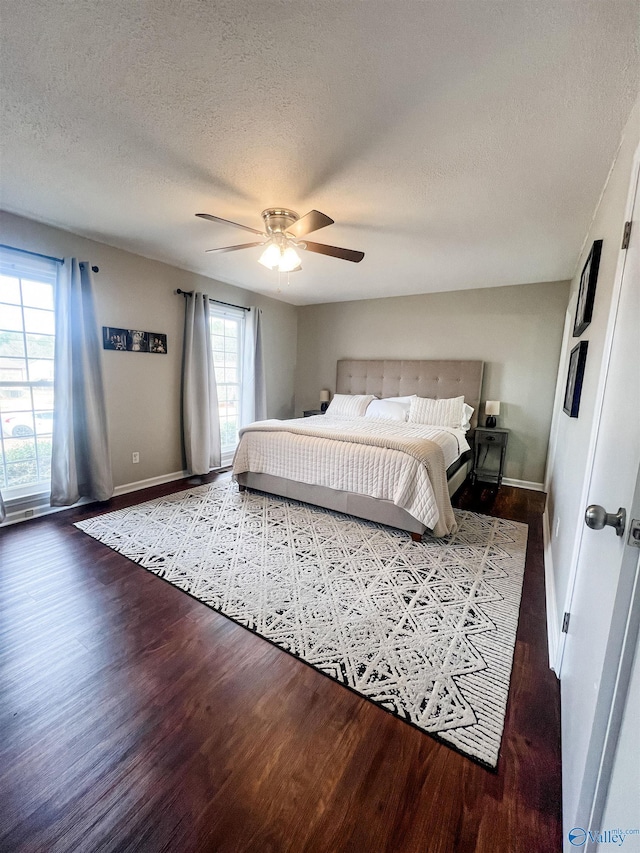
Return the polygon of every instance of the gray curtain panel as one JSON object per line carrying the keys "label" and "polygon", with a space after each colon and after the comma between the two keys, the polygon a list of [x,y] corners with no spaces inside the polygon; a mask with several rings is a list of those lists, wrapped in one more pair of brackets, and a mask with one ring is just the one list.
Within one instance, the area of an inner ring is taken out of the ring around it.
{"label": "gray curtain panel", "polygon": [[0,493],[0,523],[4,521],[6,517],[5,505],[4,504],[1,492]]}
{"label": "gray curtain panel", "polygon": [[207,295],[196,292],[185,298],[185,317],[182,382],[182,414],[183,442],[187,468],[190,474],[207,474],[212,468],[221,467],[221,444],[218,411],[218,402],[213,361],[209,317],[209,299]]}
{"label": "gray curtain panel", "polygon": [[265,372],[263,348],[261,309],[252,306],[245,319],[245,333],[243,367],[242,386],[241,427],[257,420],[263,420],[267,417]]}
{"label": "gray curtain panel", "polygon": [[108,500],[114,493],[108,442],[105,399],[101,363],[101,341],[95,317],[91,268],[89,263],[79,262],[74,258],[66,258],[59,271],[55,292],[55,317],[56,325],[55,348],[54,405],[50,502],[52,506],[69,506],[84,497],[100,501]]}

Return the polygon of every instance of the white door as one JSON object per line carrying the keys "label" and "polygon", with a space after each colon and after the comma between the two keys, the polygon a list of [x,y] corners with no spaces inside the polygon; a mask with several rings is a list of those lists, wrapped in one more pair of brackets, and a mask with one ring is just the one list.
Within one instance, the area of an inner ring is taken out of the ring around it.
{"label": "white door", "polygon": [[[588,823],[597,816],[592,807],[608,781],[601,771],[612,704],[616,691],[625,687],[615,682],[630,606],[630,579],[637,573],[640,550],[627,544],[631,519],[638,516],[638,509],[633,506],[635,486],[640,466],[640,207],[637,197],[639,148],[627,217],[633,221],[630,247],[621,253],[614,290],[608,336],[605,346],[605,366],[610,352],[593,455],[593,465],[587,503],[604,507],[607,513],[616,514],[620,506],[626,508],[627,520],[623,536],[618,536],[611,525],[598,530],[584,528],[570,609],[570,618],[560,674],[561,682],[564,850],[593,849],[584,834],[601,828]],[[634,823],[638,817],[629,815],[629,823]]]}

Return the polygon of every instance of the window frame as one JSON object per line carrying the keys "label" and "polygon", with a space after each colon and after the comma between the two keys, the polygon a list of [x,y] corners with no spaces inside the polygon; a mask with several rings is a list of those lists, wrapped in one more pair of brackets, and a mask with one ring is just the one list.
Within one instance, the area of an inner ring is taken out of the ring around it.
{"label": "window frame", "polygon": [[[20,302],[4,302],[0,293],[0,307],[19,308],[21,317],[21,329],[5,329],[0,312],[0,332],[21,336],[22,356],[1,355],[2,360],[15,358],[17,364],[24,365],[25,378],[18,380],[3,379],[0,372],[0,387],[2,416],[12,411],[5,401],[4,391],[15,389],[27,389],[31,407],[27,409],[15,409],[15,413],[23,413],[32,417],[33,433],[23,436],[33,441],[33,456],[26,461],[35,461],[37,480],[19,485],[9,485],[7,453],[14,439],[20,436],[5,435],[4,425],[0,421],[0,482],[4,500],[10,502],[26,498],[36,498],[50,491],[50,456],[43,458],[39,438],[52,442],[54,402],[53,398],[55,361],[55,292],[59,263],[53,259],[31,256],[4,246],[0,250],[0,275],[18,280]],[[22,282],[42,283],[51,287],[52,307],[44,309],[36,305],[29,305]],[[44,311],[53,316],[53,332],[31,332],[26,329],[25,312],[30,309]],[[30,336],[51,338],[54,356],[29,356],[33,340]],[[30,379],[32,364],[38,361],[48,361],[52,362],[51,379]],[[39,389],[51,389],[51,407],[36,404],[33,392]],[[51,431],[39,432],[37,418],[51,414]],[[49,469],[47,478],[39,478],[43,467]]]}
{"label": "window frame", "polygon": [[[237,433],[242,423],[242,406],[244,351],[246,314],[244,309],[221,305],[210,301],[209,309],[210,329],[214,370],[218,395],[219,418],[221,441],[221,465],[227,465],[233,457],[238,442]],[[218,371],[230,369],[227,364],[216,364],[216,353],[221,351],[214,349],[214,336],[213,323],[214,319],[226,321],[232,321],[237,324],[237,364],[234,368],[237,372],[237,381],[231,382],[218,380]],[[224,421],[229,419],[221,415],[221,404],[227,403],[225,394],[225,400],[221,400],[220,389],[230,387],[237,387],[237,423],[236,438],[233,444],[223,444]]]}

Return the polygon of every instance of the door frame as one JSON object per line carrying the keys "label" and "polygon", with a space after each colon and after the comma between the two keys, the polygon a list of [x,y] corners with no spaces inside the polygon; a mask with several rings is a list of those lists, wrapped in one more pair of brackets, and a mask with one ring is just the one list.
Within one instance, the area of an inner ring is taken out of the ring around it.
{"label": "door frame", "polygon": [[[618,315],[627,251],[620,249],[618,255],[599,376],[596,392],[592,426],[586,458],[585,475],[579,504],[580,512],[572,551],[571,566],[563,612],[570,613],[574,594],[581,554],[585,528],[582,522],[582,514],[588,503],[592,481],[596,450],[600,432],[600,426],[615,331]],[[640,176],[640,145],[637,146],[634,157],[624,217],[624,222],[629,221],[632,215]],[[567,633],[559,632],[555,658],[550,665],[560,680],[562,675],[562,665],[567,637]]]}
{"label": "door frame", "polygon": [[[600,827],[603,817],[621,724],[625,708],[640,628],[640,550],[635,551],[627,547],[624,552],[622,565],[614,603],[614,617],[606,648],[601,679],[578,802],[577,816],[583,821],[580,825],[587,827]],[[640,468],[639,464],[633,498],[628,514],[628,525],[624,535],[628,536],[631,520],[640,517]]]}
{"label": "door frame", "polygon": [[[599,826],[604,814],[640,628],[640,552],[627,546],[622,549],[620,572],[606,645],[602,676],[600,680],[582,777],[579,786],[576,815],[565,815],[565,821],[584,827]],[[605,336],[580,503],[580,511],[573,547],[571,569],[564,610],[570,613],[577,584],[577,578],[583,554],[585,526],[582,522],[582,513],[590,499],[598,444],[617,323],[620,317],[622,289],[628,255],[627,250],[619,249]],[[633,160],[624,221],[630,221],[635,213],[635,228],[640,227],[640,145],[637,146]],[[639,465],[632,502],[628,509],[628,525],[624,533],[626,541],[631,519],[640,516],[640,469]],[[554,669],[560,679],[568,634],[560,634]]]}

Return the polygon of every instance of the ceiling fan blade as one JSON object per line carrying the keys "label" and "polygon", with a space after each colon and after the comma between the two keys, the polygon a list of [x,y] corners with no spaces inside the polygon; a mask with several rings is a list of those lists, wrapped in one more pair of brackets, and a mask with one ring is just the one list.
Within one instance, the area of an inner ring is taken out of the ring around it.
{"label": "ceiling fan blade", "polygon": [[263,236],[264,232],[242,224],[204,213],[197,213],[196,216],[211,221],[230,225],[241,228],[247,231]]}
{"label": "ceiling fan blade", "polygon": [[353,250],[305,241],[306,250],[358,263],[364,258],[364,252]]}
{"label": "ceiling fan blade", "polygon": [[205,250],[206,253],[221,253],[234,251],[247,248],[260,246],[264,245],[265,240],[261,242],[255,242],[231,246],[226,247],[216,248]]}
{"label": "ceiling fan blade", "polygon": [[297,237],[302,237],[302,236],[334,223],[334,220],[322,213],[316,210],[312,210],[296,221],[292,226],[287,229],[287,233]]}

